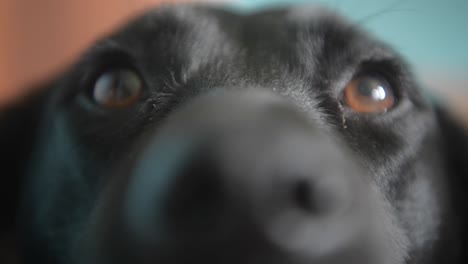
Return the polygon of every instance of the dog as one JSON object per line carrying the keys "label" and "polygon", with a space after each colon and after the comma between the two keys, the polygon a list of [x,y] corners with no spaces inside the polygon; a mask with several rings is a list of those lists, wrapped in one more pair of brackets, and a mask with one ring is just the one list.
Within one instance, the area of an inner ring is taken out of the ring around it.
{"label": "dog", "polygon": [[81,263],[279,263],[283,264],[336,263],[466,263],[466,195],[468,168],[468,146],[464,131],[444,109],[426,97],[409,67],[396,51],[340,16],[323,8],[297,7],[274,9],[252,14],[239,14],[216,7],[192,5],[174,5],[148,11],[111,35],[99,41],[84,54],[76,64],[20,104],[3,111],[0,120],[0,135],[3,172],[2,197],[2,234],[14,234],[21,263],[41,263],[46,264]]}

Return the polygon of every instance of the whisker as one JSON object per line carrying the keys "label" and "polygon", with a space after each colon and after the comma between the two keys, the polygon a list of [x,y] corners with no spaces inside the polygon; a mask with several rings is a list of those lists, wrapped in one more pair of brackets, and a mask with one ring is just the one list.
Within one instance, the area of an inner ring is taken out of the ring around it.
{"label": "whisker", "polygon": [[361,25],[362,25],[377,17],[380,17],[381,15],[385,15],[393,13],[409,12],[418,13],[418,10],[416,9],[394,9],[392,10],[382,10],[380,11],[369,15],[356,21],[356,24]]}
{"label": "whisker", "polygon": [[418,10],[414,8],[396,8],[402,5],[404,3],[409,1],[407,0],[397,0],[390,3],[390,4],[383,8],[367,15],[361,18],[356,21],[356,24],[361,25],[365,23],[374,18],[379,17],[383,15],[399,12],[418,12]]}

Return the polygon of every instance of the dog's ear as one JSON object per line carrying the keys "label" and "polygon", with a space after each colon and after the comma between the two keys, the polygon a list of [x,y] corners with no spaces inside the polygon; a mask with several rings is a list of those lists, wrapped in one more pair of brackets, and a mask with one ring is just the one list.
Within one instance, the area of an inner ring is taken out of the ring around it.
{"label": "dog's ear", "polygon": [[461,122],[457,122],[451,115],[441,108],[437,106],[436,111],[443,147],[443,152],[449,185],[452,209],[454,210],[456,219],[454,224],[458,226],[456,235],[461,239],[460,259],[468,259],[468,172],[468,131],[462,127]]}
{"label": "dog's ear", "polygon": [[19,195],[19,190],[24,172],[27,167],[26,162],[32,151],[33,143],[39,122],[42,104],[46,91],[43,89],[37,93],[26,98],[12,105],[0,109],[0,151],[1,169],[0,176],[1,180],[0,189],[0,208],[1,212],[0,223],[0,239],[14,232],[16,220],[16,213],[18,205]]}

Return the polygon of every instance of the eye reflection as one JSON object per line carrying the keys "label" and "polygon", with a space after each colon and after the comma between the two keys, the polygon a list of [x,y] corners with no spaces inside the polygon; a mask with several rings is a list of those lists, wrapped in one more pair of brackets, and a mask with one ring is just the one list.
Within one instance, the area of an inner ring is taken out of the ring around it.
{"label": "eye reflection", "polygon": [[117,69],[115,70],[111,70],[102,74],[95,82],[92,95],[95,102],[100,105],[109,108],[121,108],[130,106],[138,101],[142,92],[143,88],[142,82],[139,76],[133,71],[125,69]]}

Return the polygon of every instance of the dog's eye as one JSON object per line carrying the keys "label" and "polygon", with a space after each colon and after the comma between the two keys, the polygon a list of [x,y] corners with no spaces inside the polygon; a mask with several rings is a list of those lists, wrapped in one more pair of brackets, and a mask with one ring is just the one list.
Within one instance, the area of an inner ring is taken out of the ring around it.
{"label": "dog's eye", "polygon": [[126,69],[115,69],[103,73],[95,81],[92,93],[93,98],[96,103],[102,106],[110,108],[121,108],[130,106],[138,101],[142,93],[143,87],[142,81],[138,75],[133,71]]}
{"label": "dog's eye", "polygon": [[393,107],[395,103],[395,96],[389,83],[384,79],[380,77],[368,75],[362,75],[354,78],[346,85],[344,92],[344,103],[355,111],[361,113],[380,113],[385,112]]}

